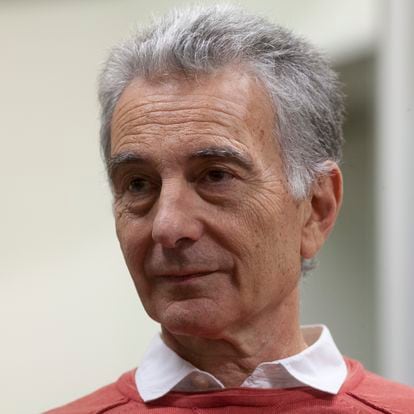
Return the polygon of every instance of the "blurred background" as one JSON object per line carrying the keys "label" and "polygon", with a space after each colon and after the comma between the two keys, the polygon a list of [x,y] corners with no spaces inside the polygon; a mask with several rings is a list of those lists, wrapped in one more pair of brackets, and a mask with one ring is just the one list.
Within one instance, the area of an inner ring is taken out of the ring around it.
{"label": "blurred background", "polygon": [[[158,328],[145,314],[139,302],[116,241],[111,210],[111,201],[98,148],[98,108],[96,96],[97,75],[110,47],[138,25],[149,21],[151,14],[159,14],[171,7],[190,3],[186,1],[91,0],[87,1],[0,0],[0,143],[1,153],[0,174],[1,192],[0,217],[0,413],[37,413],[72,400],[116,379],[123,372],[137,366],[148,342]],[[323,323],[329,326],[340,349],[344,354],[362,361],[367,368],[393,379],[414,385],[414,336],[412,324],[414,276],[409,264],[413,247],[414,223],[410,209],[414,204],[413,83],[414,63],[413,36],[414,2],[407,0],[384,1],[378,0],[245,0],[238,3],[302,34],[327,53],[344,82],[347,101],[346,142],[344,156],[345,201],[339,221],[320,258],[320,267],[303,282],[302,323]]]}

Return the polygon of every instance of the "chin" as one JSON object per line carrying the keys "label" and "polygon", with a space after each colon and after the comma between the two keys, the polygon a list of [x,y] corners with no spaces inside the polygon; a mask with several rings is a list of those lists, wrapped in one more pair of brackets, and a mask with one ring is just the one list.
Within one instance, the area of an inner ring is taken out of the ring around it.
{"label": "chin", "polygon": [[[153,318],[172,334],[175,335],[194,336],[214,339],[220,337],[226,324],[222,314],[221,316],[217,311],[217,306],[215,310],[211,309],[207,309],[202,304],[177,302],[172,304],[166,309],[158,314],[158,317]],[[200,302],[198,301],[183,301],[186,302]]]}

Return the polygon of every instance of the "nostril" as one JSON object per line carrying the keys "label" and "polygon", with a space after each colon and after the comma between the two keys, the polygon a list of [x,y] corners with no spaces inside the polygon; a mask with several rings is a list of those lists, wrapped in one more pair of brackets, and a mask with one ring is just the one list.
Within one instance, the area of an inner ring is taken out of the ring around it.
{"label": "nostril", "polygon": [[200,238],[202,233],[202,224],[198,219],[186,217],[177,218],[174,220],[163,220],[154,221],[153,226],[152,237],[155,242],[158,243],[167,248],[185,247],[188,244],[190,244]]}
{"label": "nostril", "polygon": [[168,248],[175,248],[176,246],[177,239],[171,234],[169,234],[165,232],[159,233],[161,232],[153,232],[153,240],[157,243],[161,244],[163,247]]}
{"label": "nostril", "polygon": [[170,240],[166,239],[156,241],[162,245],[162,247],[168,250],[179,249],[184,249],[194,243],[194,241],[189,238],[184,238],[184,237],[177,240],[169,239]]}
{"label": "nostril", "polygon": [[202,232],[202,225],[197,212],[197,207],[191,193],[185,188],[174,187],[170,185],[164,186],[159,197],[154,213],[152,227],[152,239],[156,242],[167,248],[174,248],[187,242],[191,242],[199,239]]}
{"label": "nostril", "polygon": [[175,246],[176,247],[184,248],[185,247],[190,245],[195,241],[187,237],[183,237],[176,241]]}

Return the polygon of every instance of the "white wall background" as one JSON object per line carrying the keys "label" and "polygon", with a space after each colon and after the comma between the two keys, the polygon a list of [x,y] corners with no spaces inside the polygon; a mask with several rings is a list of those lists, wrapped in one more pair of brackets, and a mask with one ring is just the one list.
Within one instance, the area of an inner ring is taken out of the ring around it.
{"label": "white wall background", "polygon": [[[98,111],[95,93],[97,73],[109,47],[127,34],[134,25],[148,20],[150,13],[164,11],[173,4],[187,3],[156,0],[145,2],[127,0],[97,1],[0,1],[0,142],[1,146],[0,183],[1,188],[0,223],[0,413],[36,413],[71,400],[115,379],[123,372],[136,366],[149,339],[158,328],[144,315],[117,246],[112,222],[110,199],[98,150]],[[298,31],[326,50],[337,62],[344,64],[373,51],[375,44],[379,2],[374,0],[312,0],[269,1],[247,0],[240,3]],[[372,296],[365,304],[363,293],[372,289],[370,279],[361,285],[356,274],[347,282],[335,280],[336,257],[344,257],[344,263],[352,261],[352,269],[371,269],[363,260],[352,241],[342,237],[338,227],[331,246],[341,246],[341,253],[337,247],[328,248],[326,264],[315,277],[315,285],[310,278],[304,290],[304,320],[308,322],[330,322],[344,352],[367,360],[375,369],[375,361],[368,355],[374,332],[360,324],[354,338],[348,339],[352,327],[364,312],[373,312]],[[348,222],[359,214],[354,210],[340,226],[345,232]],[[364,143],[364,136],[353,140],[355,151]],[[358,290],[359,300],[352,304],[352,294]],[[344,301],[343,286],[351,297]],[[358,345],[361,335],[368,345]],[[330,307],[336,305],[339,310],[334,314]]]}
{"label": "white wall background", "polygon": [[382,34],[379,58],[378,85],[378,135],[376,173],[377,177],[376,198],[378,209],[377,221],[378,249],[377,271],[378,277],[378,325],[387,328],[379,330],[379,354],[383,371],[389,376],[414,385],[414,325],[413,321],[414,307],[413,301],[414,281],[413,257],[414,249],[414,217],[413,213],[414,199],[414,166],[413,162],[414,150],[414,44],[414,2],[407,0],[389,1],[384,11],[387,17]]}

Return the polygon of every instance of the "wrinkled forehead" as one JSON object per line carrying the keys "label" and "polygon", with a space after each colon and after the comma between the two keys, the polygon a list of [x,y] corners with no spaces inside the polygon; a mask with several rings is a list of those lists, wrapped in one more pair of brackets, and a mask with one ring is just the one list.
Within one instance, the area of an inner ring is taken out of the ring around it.
{"label": "wrinkled forehead", "polygon": [[232,65],[209,74],[201,74],[189,76],[180,73],[159,75],[150,79],[136,78],[126,87],[116,104],[112,119],[112,128],[115,121],[134,107],[144,113],[149,108],[144,105],[159,102],[180,108],[189,103],[200,104],[206,109],[215,109],[237,113],[241,120],[258,119],[273,122],[275,117],[272,104],[262,83],[250,70],[240,69]]}
{"label": "wrinkled forehead", "polygon": [[124,91],[116,105],[112,120],[111,137],[111,155],[139,146],[140,148],[171,145],[178,141],[186,147],[199,145],[222,144],[249,153],[254,156],[278,149],[273,133],[274,114],[271,102],[259,81],[248,73],[229,68],[211,74],[189,78],[182,75],[168,77],[164,76],[149,80],[140,78],[133,80]]}

